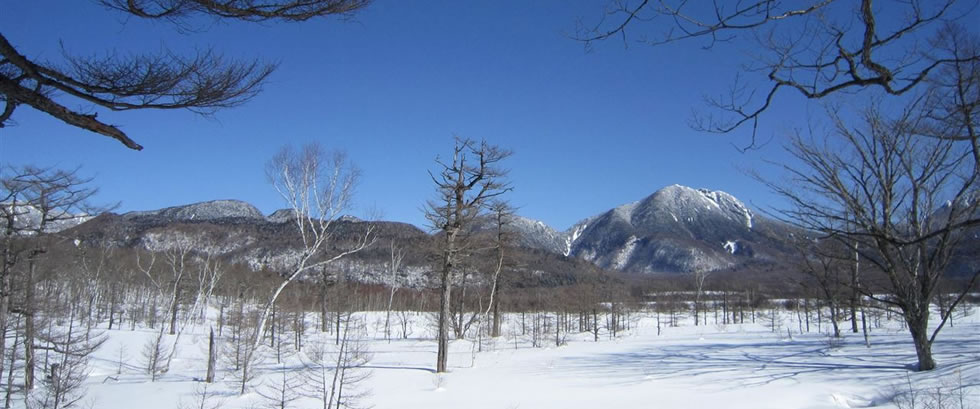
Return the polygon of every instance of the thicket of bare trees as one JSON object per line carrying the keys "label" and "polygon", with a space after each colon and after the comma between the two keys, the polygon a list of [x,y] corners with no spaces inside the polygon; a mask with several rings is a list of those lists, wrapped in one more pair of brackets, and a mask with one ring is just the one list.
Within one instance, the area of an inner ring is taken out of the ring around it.
{"label": "thicket of bare trees", "polygon": [[[948,319],[942,312],[936,329],[928,330],[930,310],[953,250],[964,230],[977,225],[976,198],[980,148],[977,130],[980,102],[980,41],[959,22],[974,11],[974,2],[956,0],[895,2],[883,7],[870,0],[857,2],[815,1],[788,3],[768,0],[704,5],[682,1],[654,0],[612,1],[596,24],[580,27],[577,38],[588,46],[613,38],[655,45],[684,41],[700,41],[703,47],[743,46],[752,51],[746,66],[738,74],[728,92],[706,99],[710,111],[697,114],[690,123],[694,129],[725,134],[748,126],[753,137],[748,147],[754,147],[760,119],[779,97],[779,90],[790,90],[811,99],[854,101],[844,97],[858,90],[870,90],[877,99],[859,109],[858,119],[830,108],[835,137],[810,139],[797,135],[789,140],[789,151],[802,165],[784,168],[793,176],[789,185],[768,181],[771,188],[788,198],[794,207],[782,216],[840,246],[833,259],[813,252],[829,245],[805,246],[804,265],[830,307],[836,334],[840,332],[836,320],[848,309],[852,332],[857,330],[861,296],[874,297],[902,312],[916,346],[920,370],[935,368],[930,346]],[[977,271],[968,278],[951,303],[955,305],[976,282]]]}
{"label": "thicket of bare trees", "polygon": [[[875,104],[862,113],[860,125],[855,125],[832,111],[835,128],[831,135],[794,135],[789,150],[801,163],[800,167],[784,167],[792,176],[792,184],[769,183],[771,187],[792,203],[793,207],[782,212],[784,216],[798,225],[821,235],[820,239],[838,242],[837,261],[831,260],[827,263],[854,263],[854,251],[877,277],[863,272],[856,289],[864,295],[901,311],[914,341],[920,370],[931,370],[936,364],[932,358],[931,345],[950,317],[941,313],[938,324],[930,331],[930,311],[954,250],[969,228],[978,225],[978,167],[970,145],[952,138],[924,137],[919,131],[935,110],[926,98],[907,106],[899,116],[889,116]],[[980,275],[979,271],[973,273],[952,304],[961,301]],[[849,285],[848,278],[823,276],[841,285]],[[952,122],[949,131],[964,129]]]}

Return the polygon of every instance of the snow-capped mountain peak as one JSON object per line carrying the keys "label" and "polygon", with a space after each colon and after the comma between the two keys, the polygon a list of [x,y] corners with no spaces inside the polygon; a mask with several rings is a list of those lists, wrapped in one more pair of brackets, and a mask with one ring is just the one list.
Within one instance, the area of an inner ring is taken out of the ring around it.
{"label": "snow-capped mountain peak", "polygon": [[642,200],[617,207],[574,226],[565,233],[566,242],[564,254],[587,259],[602,267],[624,271],[651,272],[691,271],[695,269],[711,270],[733,266],[739,262],[739,257],[752,257],[756,254],[755,247],[764,240],[756,230],[756,217],[747,206],[729,193],[702,188],[698,189],[675,184],[661,189]]}

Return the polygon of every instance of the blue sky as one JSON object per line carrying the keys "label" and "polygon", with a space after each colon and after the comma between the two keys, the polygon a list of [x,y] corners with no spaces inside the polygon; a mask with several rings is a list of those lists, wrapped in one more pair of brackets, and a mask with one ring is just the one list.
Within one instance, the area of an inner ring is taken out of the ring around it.
{"label": "blue sky", "polygon": [[100,112],[100,119],[120,126],[146,150],[130,151],[112,139],[78,130],[24,107],[15,114],[16,126],[0,130],[0,163],[84,168],[81,172],[95,177],[100,202],[122,202],[118,211],[143,210],[216,199],[241,199],[267,213],[284,206],[265,178],[262,166],[283,145],[317,141],[326,147],[344,149],[363,172],[352,214],[364,216],[380,211],[382,218],[425,225],[420,208],[435,192],[426,170],[435,168],[433,158],[450,150],[453,135],[482,139],[515,151],[506,164],[515,190],[508,196],[521,214],[563,229],[583,218],[644,197],[671,183],[728,191],[757,209],[776,202],[766,189],[738,169],[759,167],[763,159],[782,159],[778,135],[802,125],[807,112],[821,109],[787,92],[766,118],[760,131],[765,138],[776,134],[776,143],[742,154],[732,146],[748,142],[746,134],[714,135],[695,132],[686,125],[692,110],[704,108],[703,95],[725,92],[742,60],[742,49],[721,47],[706,51],[691,42],[654,48],[614,41],[598,44],[591,53],[570,38],[577,20],[594,21],[604,2],[524,1],[463,2],[455,1],[378,1],[349,21],[330,19],[294,24],[217,23],[200,32],[178,33],[167,23],[128,19],[88,1],[39,0],[21,1],[1,0],[0,26],[8,40],[30,57],[60,61],[60,42],[70,54],[172,50],[178,52],[211,47],[235,58],[259,58],[281,64],[260,95],[243,106],[204,117],[185,111]]}

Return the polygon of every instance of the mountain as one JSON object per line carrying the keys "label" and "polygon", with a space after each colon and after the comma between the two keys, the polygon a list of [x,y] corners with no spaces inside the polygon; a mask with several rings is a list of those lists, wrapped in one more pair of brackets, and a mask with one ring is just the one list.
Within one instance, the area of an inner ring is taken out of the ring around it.
{"label": "mountain", "polygon": [[639,201],[623,205],[580,222],[564,233],[567,245],[566,254],[587,260],[603,268],[635,273],[666,273],[705,270],[731,269],[750,262],[773,262],[787,258],[791,251],[774,238],[787,236],[791,231],[788,226],[756,215],[735,197],[724,192],[673,185],[664,188]]}
{"label": "mountain", "polygon": [[[279,210],[266,217],[251,204],[232,200],[220,200],[147,211],[131,212],[120,215],[108,213],[99,216],[68,231],[66,235],[72,236],[81,242],[98,243],[124,249],[160,252],[187,247],[199,255],[206,253],[220,258],[226,263],[238,265],[253,271],[283,272],[299,257],[302,243],[294,225],[286,222],[294,217],[292,210]],[[344,275],[346,279],[366,283],[391,283],[386,264],[390,259],[390,243],[394,244],[405,252],[402,267],[395,281],[401,286],[419,288],[431,286],[437,279],[436,266],[440,258],[438,235],[429,234],[411,224],[385,221],[366,221],[345,215],[331,224],[332,237],[325,251],[328,256],[353,246],[370,229],[375,240],[373,245],[330,265],[335,273]],[[519,286],[547,286],[575,282],[582,278],[595,276],[599,269],[586,261],[567,257],[541,248],[548,246],[547,241],[536,241],[534,246],[518,244],[507,250],[515,265],[509,276],[519,281]],[[548,237],[556,243],[561,235],[542,223],[516,217],[513,224],[529,232],[525,237]]]}
{"label": "mountain", "polygon": [[[511,216],[506,227],[513,239],[509,253],[519,267],[522,285],[549,285],[574,281],[603,269],[631,273],[681,273],[701,270],[740,273],[780,273],[796,253],[789,247],[786,239],[799,231],[787,225],[756,214],[735,197],[724,192],[673,185],[659,190],[642,200],[622,205],[586,219],[561,232],[539,221],[516,215]],[[293,225],[285,222],[294,217],[292,210],[284,209],[265,216],[251,204],[234,200],[217,200],[156,210],[103,215],[73,228],[73,233],[87,240],[98,239],[119,247],[160,251],[188,244],[254,270],[281,270],[297,257],[300,241]],[[406,223],[370,221],[344,216],[333,223],[334,239],[328,252],[336,252],[363,236],[367,229],[373,229],[377,244],[348,258],[343,264],[349,279],[372,283],[386,282],[383,276],[391,242],[405,250],[404,272],[399,278],[401,285],[419,287],[430,285],[439,257],[439,237]],[[951,271],[974,272],[979,264],[975,255],[980,246],[980,228],[973,227],[958,249]],[[485,217],[470,226],[471,232],[486,239],[496,232],[495,221]],[[971,205],[978,199],[978,193],[962,204],[949,204],[937,213],[940,217],[953,206]]]}
{"label": "mountain", "polygon": [[189,221],[193,220],[206,221],[211,221],[223,219],[233,219],[238,218],[242,219],[265,220],[265,216],[256,208],[248,203],[236,200],[217,200],[148,211],[139,211],[129,212],[122,215],[125,219],[150,218],[158,219],[162,221]]}
{"label": "mountain", "polygon": [[[517,215],[509,215],[505,221],[504,228],[515,246],[540,250],[557,254],[567,255],[565,251],[566,245],[565,233],[560,232],[541,221],[536,220]],[[469,230],[481,234],[495,234],[497,227],[495,218],[491,216],[477,218]]]}

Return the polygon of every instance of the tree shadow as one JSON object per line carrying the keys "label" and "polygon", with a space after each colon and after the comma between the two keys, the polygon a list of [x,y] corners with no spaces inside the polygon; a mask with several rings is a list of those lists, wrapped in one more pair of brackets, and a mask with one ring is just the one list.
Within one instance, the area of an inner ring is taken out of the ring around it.
{"label": "tree shadow", "polygon": [[[865,348],[863,343],[854,342],[840,347],[831,345],[826,339],[811,337],[788,342],[776,339],[745,343],[699,343],[640,346],[630,351],[603,353],[563,358],[556,361],[554,366],[540,371],[576,377],[585,375],[591,381],[625,385],[677,378],[685,378],[693,382],[704,382],[716,379],[726,379],[716,385],[723,390],[766,385],[779,381],[800,382],[826,377],[845,378],[856,382],[880,380],[882,376],[891,373],[904,375],[910,371],[916,357],[910,341],[894,339],[879,341],[870,348]],[[949,376],[956,371],[974,371],[980,367],[980,339],[962,337],[938,342],[933,352],[941,366],[933,371],[913,374],[917,378],[925,379]]]}

